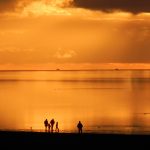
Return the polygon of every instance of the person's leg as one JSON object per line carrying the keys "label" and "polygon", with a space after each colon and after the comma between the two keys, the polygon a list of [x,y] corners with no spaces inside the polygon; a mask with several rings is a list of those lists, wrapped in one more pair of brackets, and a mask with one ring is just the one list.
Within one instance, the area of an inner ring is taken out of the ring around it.
{"label": "person's leg", "polygon": [[52,133],[53,131],[53,124],[52,126]]}

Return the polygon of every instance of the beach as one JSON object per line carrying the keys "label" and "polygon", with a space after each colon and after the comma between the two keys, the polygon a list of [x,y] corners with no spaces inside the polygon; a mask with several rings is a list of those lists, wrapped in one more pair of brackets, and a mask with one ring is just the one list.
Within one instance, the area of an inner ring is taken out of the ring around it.
{"label": "beach", "polygon": [[82,147],[87,148],[95,148],[99,149],[104,148],[116,148],[121,149],[121,147],[125,148],[129,148],[129,146],[132,146],[140,148],[146,148],[150,147],[150,135],[142,135],[136,134],[138,135],[118,134],[103,134],[85,133],[81,134],[75,133],[55,133],[35,132],[26,132],[18,131],[20,132],[14,131],[1,131],[0,134],[0,147],[7,148],[9,147],[14,148],[12,147],[19,148],[27,148],[32,147],[36,148],[43,147],[47,147],[50,149],[51,147],[55,147],[55,148],[59,147],[64,148],[78,148]]}

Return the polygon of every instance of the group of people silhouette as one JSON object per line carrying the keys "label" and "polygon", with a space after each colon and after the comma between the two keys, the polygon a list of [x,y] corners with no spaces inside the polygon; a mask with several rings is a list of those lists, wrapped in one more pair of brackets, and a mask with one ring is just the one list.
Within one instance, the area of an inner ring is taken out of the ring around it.
{"label": "group of people silhouette", "polygon": [[[46,118],[44,122],[45,128],[45,132],[52,132],[53,134],[55,121],[56,120],[52,119],[50,121],[49,123],[47,119]],[[57,121],[56,124],[55,132],[59,132],[58,123]]]}
{"label": "group of people silhouette", "polygon": [[[45,132],[49,132],[53,133],[54,129],[55,120],[53,119],[49,120],[51,121],[49,123],[47,119],[46,118],[44,122],[45,128]],[[82,133],[83,124],[82,124],[80,120],[77,124],[78,132],[78,133]],[[58,133],[59,131],[58,122],[56,122],[56,126],[55,131],[56,132]]]}

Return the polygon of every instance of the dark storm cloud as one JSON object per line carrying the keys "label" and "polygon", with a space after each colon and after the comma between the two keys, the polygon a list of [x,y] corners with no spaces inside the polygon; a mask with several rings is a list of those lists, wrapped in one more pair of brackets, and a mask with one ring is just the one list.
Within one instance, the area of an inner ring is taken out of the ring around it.
{"label": "dark storm cloud", "polygon": [[15,8],[19,0],[0,0],[0,12],[3,12],[11,10],[15,10]]}
{"label": "dark storm cloud", "polygon": [[76,6],[77,7],[86,8],[96,10],[100,10],[108,12],[115,10],[121,10],[130,12],[134,13],[149,12],[150,12],[150,0],[74,0],[74,2]]}
{"label": "dark storm cloud", "polygon": [[33,1],[31,0],[0,0],[0,13],[14,11],[17,9],[15,8],[22,8],[20,7],[24,6],[29,3]]}

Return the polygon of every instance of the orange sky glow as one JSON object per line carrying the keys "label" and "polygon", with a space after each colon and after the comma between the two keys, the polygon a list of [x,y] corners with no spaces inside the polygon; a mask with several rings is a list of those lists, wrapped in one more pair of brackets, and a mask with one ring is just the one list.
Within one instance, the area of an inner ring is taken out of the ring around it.
{"label": "orange sky glow", "polygon": [[[105,131],[105,126],[107,133],[114,133],[110,126],[117,128],[117,135],[123,126],[123,133],[136,133],[140,128],[143,133],[149,133],[150,122],[149,118],[150,112],[150,91],[150,30],[150,0],[0,0],[0,78],[1,82],[0,87],[0,115],[0,129],[24,129],[36,131],[41,128],[44,132],[44,126],[43,122],[46,118],[49,120],[53,118],[59,122],[60,131],[69,131],[76,130],[78,119],[82,121],[87,132],[90,129]],[[54,71],[46,71],[48,70],[56,70]],[[139,69],[145,69],[144,71]]]}
{"label": "orange sky glow", "polygon": [[73,0],[43,0],[27,1],[25,0],[15,5],[13,11],[5,11],[0,13],[0,70],[23,69],[37,69],[41,70],[48,69],[103,69],[118,68],[125,69],[123,68],[132,69],[150,69],[150,44],[149,46],[150,38],[150,13],[146,12],[142,12],[136,14],[119,10],[115,10],[111,12],[104,12],[100,10],[95,10],[78,7],[75,6]]}

